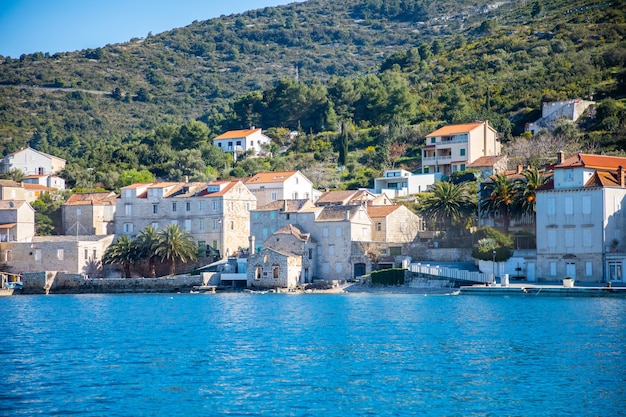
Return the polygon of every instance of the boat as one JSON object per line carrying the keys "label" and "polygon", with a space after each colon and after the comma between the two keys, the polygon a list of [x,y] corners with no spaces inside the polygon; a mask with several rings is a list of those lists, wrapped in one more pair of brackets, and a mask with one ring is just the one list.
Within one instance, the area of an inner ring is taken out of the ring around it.
{"label": "boat", "polygon": [[12,295],[17,291],[21,290],[23,287],[23,283],[22,278],[20,274],[15,274],[3,272],[0,272],[0,283],[1,281],[0,290],[0,296],[8,296]]}

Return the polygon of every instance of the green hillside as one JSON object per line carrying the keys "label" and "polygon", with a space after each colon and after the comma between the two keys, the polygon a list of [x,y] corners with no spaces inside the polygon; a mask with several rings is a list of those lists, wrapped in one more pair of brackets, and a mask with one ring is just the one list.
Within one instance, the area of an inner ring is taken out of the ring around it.
{"label": "green hillside", "polygon": [[[121,44],[49,56],[40,53],[0,59],[0,151],[5,154],[27,145],[68,159],[68,184],[87,188],[95,183],[110,189],[124,184],[129,169],[144,169],[161,178],[179,179],[186,175],[196,179],[249,174],[264,169],[306,169],[318,186],[365,186],[386,167],[402,164],[411,169],[420,166],[416,151],[426,131],[441,124],[487,118],[501,132],[504,141],[514,144],[523,131],[524,123],[538,119],[541,102],[593,96],[601,105],[578,125],[560,129],[574,147],[586,150],[622,151],[626,145],[625,121],[626,7],[625,1],[551,0],[464,3],[453,1],[411,0],[315,0],[218,18]],[[275,140],[272,159],[243,159],[237,164],[211,146],[211,138],[224,130],[252,125],[270,129]],[[302,132],[294,139],[286,133],[295,130]]]}

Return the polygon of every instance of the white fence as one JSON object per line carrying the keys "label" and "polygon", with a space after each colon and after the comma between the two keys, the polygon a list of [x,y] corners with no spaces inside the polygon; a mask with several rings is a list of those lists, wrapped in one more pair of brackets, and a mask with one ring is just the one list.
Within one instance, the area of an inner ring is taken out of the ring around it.
{"label": "white fence", "polygon": [[462,281],[484,283],[491,283],[495,282],[495,278],[493,274],[486,274],[476,271],[469,271],[437,266],[431,266],[430,264],[412,263],[409,269],[412,272],[425,275],[439,277],[443,279],[449,279],[458,281]]}

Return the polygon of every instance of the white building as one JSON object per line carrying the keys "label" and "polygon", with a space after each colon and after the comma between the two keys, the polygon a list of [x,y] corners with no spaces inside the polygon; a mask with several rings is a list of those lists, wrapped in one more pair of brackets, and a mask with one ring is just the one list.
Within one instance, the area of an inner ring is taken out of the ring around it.
{"label": "white building", "polygon": [[386,170],[383,177],[374,178],[374,191],[379,194],[383,193],[392,198],[402,197],[427,191],[428,187],[432,185],[443,176],[441,173],[412,174],[411,172],[402,169]]}
{"label": "white building", "polygon": [[65,180],[59,176],[48,174],[32,174],[24,177],[22,181],[25,184],[30,184],[39,185],[58,190],[65,190]]}
{"label": "white building", "polygon": [[501,145],[497,138],[497,133],[486,121],[463,124],[447,125],[433,132],[426,136],[426,144],[422,150],[422,174],[438,173],[448,176],[457,171],[465,171],[469,164],[481,157],[501,154]]}
{"label": "white building", "polygon": [[288,200],[309,199],[315,202],[321,193],[314,189],[312,182],[299,171],[286,171],[282,172],[265,172],[259,173],[243,181],[245,185],[256,197],[257,201],[257,206],[261,207],[272,202],[280,200]]}
{"label": "white building", "polygon": [[19,169],[26,175],[38,175],[59,173],[65,166],[66,162],[64,159],[38,151],[29,147],[6,155],[0,162],[0,173],[5,173],[12,169]]}
{"label": "white building", "polygon": [[251,150],[255,155],[260,153],[263,145],[268,145],[272,139],[262,133],[262,129],[253,127],[249,129],[228,131],[220,135],[213,139],[214,145],[220,149],[233,154],[235,160],[237,159],[237,155]]}
{"label": "white building", "polygon": [[623,266],[626,261],[626,211],[624,207],[626,200],[626,158],[599,155],[579,154],[566,159],[560,153],[558,162],[554,167],[553,181],[537,192],[536,209],[537,239],[537,267],[536,276],[540,279],[551,281],[561,279],[565,276],[570,276],[579,281],[593,282],[614,281],[624,282]]}

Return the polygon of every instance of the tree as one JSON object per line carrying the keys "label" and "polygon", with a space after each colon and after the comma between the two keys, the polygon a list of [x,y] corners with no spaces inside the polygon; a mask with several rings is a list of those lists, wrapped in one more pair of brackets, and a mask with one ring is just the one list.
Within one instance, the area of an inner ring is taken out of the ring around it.
{"label": "tree", "polygon": [[131,265],[137,262],[139,258],[136,244],[131,238],[125,235],[123,235],[118,238],[116,242],[112,244],[107,248],[103,257],[103,264],[118,264],[123,266],[125,278],[131,278]]}
{"label": "tree", "polygon": [[180,229],[177,224],[171,224],[158,231],[158,241],[155,252],[163,261],[170,262],[169,274],[174,275],[176,271],[176,265],[178,261],[184,263],[195,260],[197,256],[197,248],[192,236],[188,233]]}
{"label": "tree", "polygon": [[137,235],[136,241],[139,259],[147,259],[151,277],[156,277],[156,272],[155,263],[157,256],[156,251],[159,241],[159,237],[157,232],[152,226],[148,226]]}
{"label": "tree", "polygon": [[508,235],[510,220],[514,213],[515,205],[517,199],[517,189],[513,180],[509,179],[505,173],[502,173],[492,177],[487,181],[485,181],[483,191],[481,194],[480,210],[481,214],[493,216],[499,214],[503,220],[503,232]]}
{"label": "tree", "polygon": [[536,211],[536,190],[547,182],[547,177],[536,168],[531,168],[522,172],[524,179],[518,180],[516,184],[517,186],[517,201],[515,205],[515,214],[518,218],[525,215],[535,215]]}
{"label": "tree", "polygon": [[475,205],[472,200],[466,183],[454,184],[450,182],[440,181],[436,181],[433,187],[432,193],[425,198],[419,210],[421,215],[426,218],[430,217],[446,231],[450,231],[453,225],[457,225],[461,223],[475,212]]}

